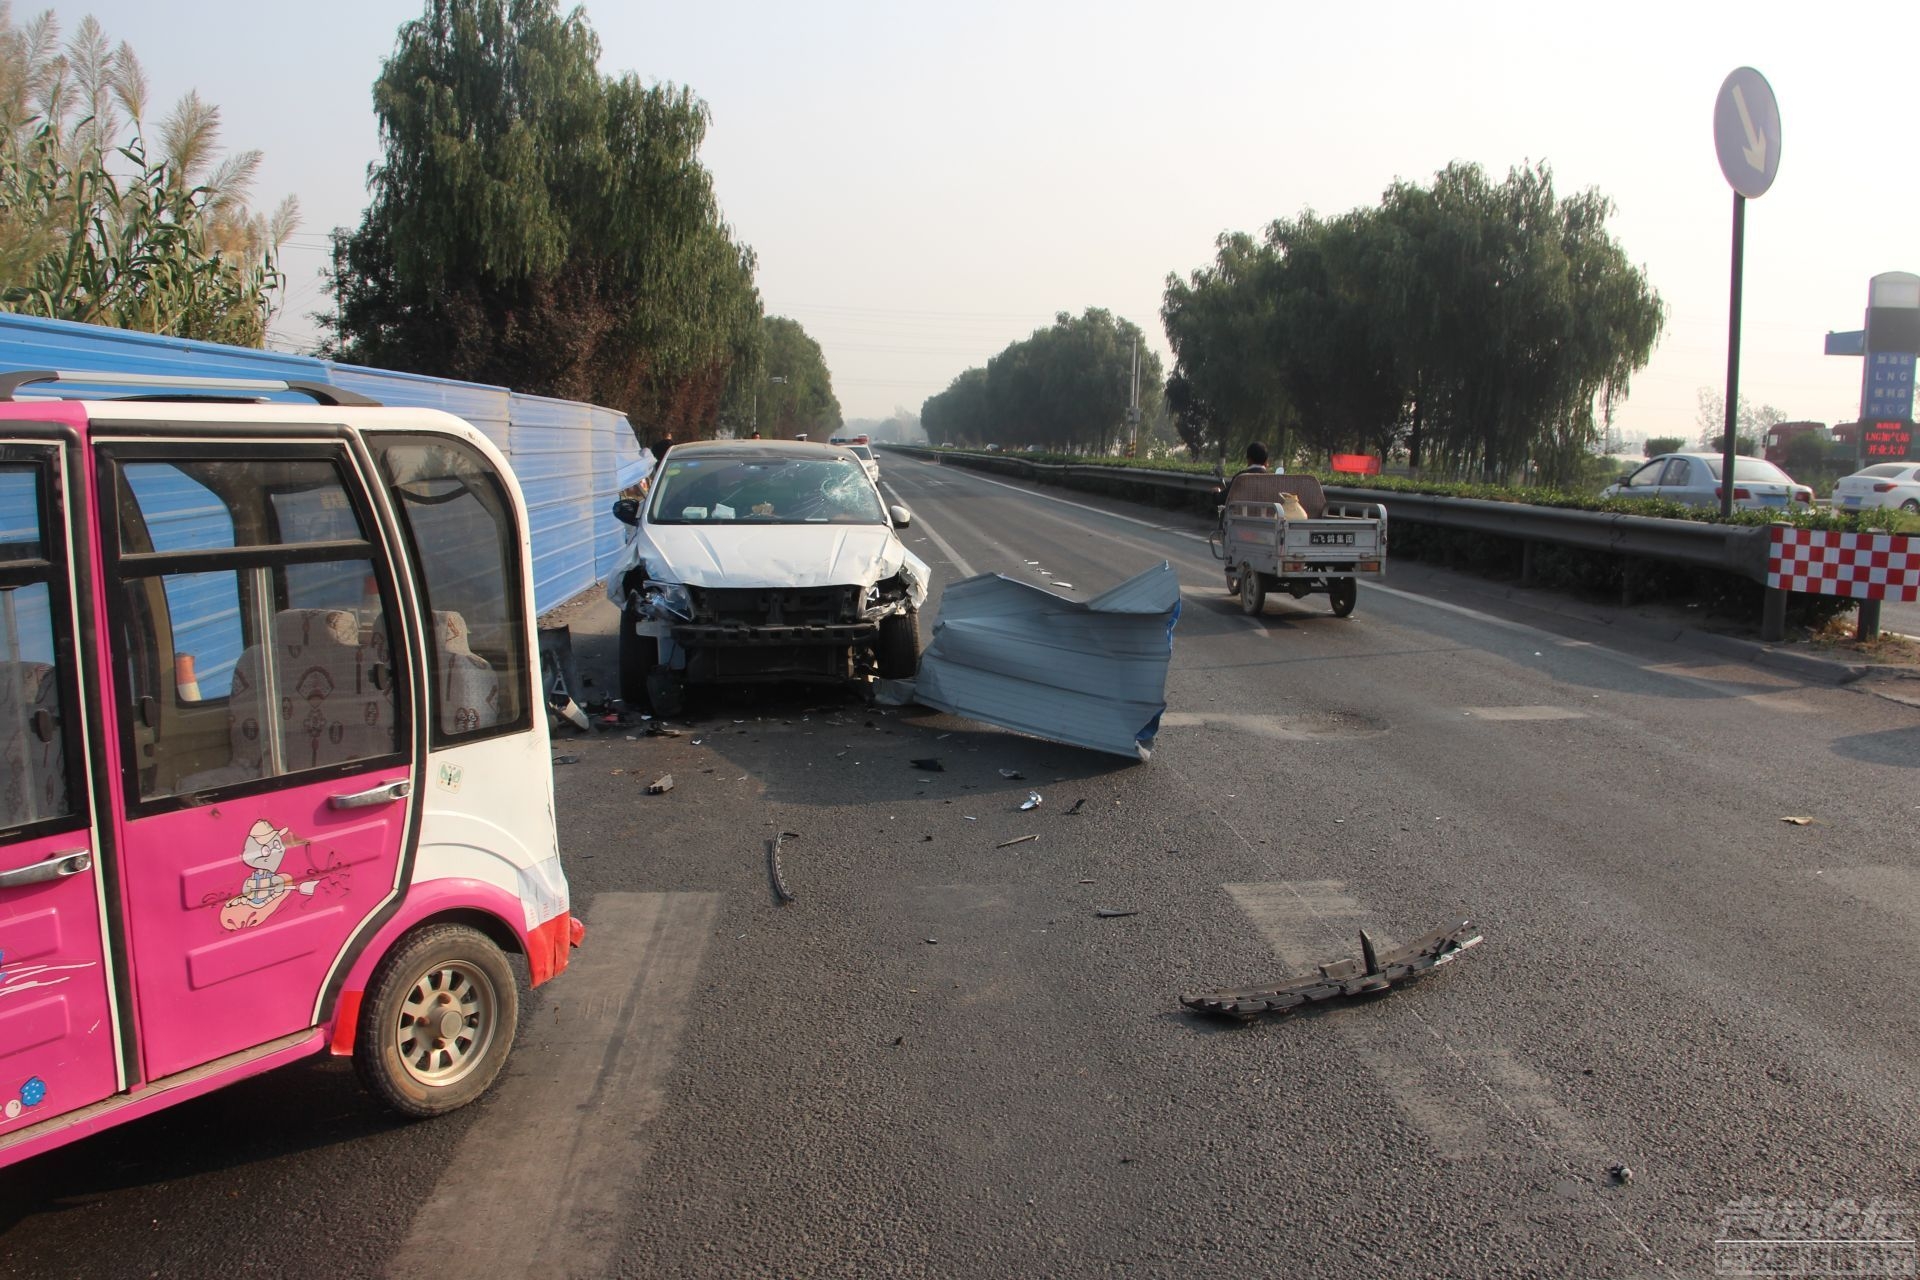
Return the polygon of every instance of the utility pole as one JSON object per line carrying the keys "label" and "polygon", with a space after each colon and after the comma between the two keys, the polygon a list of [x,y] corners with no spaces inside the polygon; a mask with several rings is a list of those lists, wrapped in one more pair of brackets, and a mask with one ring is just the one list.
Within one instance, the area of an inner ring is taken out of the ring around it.
{"label": "utility pole", "polygon": [[1140,363],[1138,349],[1138,338],[1134,337],[1132,345],[1130,399],[1126,417],[1130,428],[1128,451],[1128,458],[1137,456],[1138,428],[1141,416],[1139,407],[1140,397]]}

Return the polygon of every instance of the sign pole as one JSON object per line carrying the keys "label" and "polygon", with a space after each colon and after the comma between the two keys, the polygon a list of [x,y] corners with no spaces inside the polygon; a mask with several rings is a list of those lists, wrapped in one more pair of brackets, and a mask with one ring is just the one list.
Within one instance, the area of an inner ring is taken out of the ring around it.
{"label": "sign pole", "polygon": [[1741,326],[1745,209],[1746,197],[1736,190],[1733,197],[1733,211],[1728,356],[1725,401],[1725,430],[1721,486],[1721,514],[1729,517],[1733,511],[1738,409],[1738,385]]}

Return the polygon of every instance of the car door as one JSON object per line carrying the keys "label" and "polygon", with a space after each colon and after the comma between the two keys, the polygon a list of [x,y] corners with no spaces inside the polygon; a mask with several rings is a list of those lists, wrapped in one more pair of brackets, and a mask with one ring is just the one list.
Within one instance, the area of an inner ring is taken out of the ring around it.
{"label": "car door", "polygon": [[1657,459],[1645,464],[1626,477],[1619,487],[1619,497],[1650,498],[1657,496],[1659,480],[1665,471],[1667,460]]}
{"label": "car door", "polygon": [[114,649],[113,695],[122,808],[118,816],[128,938],[135,960],[135,1000],[145,1074],[157,1079],[312,1027],[322,1012],[327,978],[395,900],[403,881],[417,753],[411,726],[407,639],[400,631],[392,554],[374,519],[363,478],[343,440],[329,442],[220,444],[142,440],[100,444],[97,455]]}
{"label": "car door", "polygon": [[1713,479],[1706,466],[1698,460],[1686,458],[1669,459],[1656,491],[1659,496],[1678,503],[1697,506],[1709,505],[1712,500]]}
{"label": "car door", "polygon": [[13,1133],[108,1097],[124,1084],[114,1009],[107,904],[89,797],[83,689],[89,688],[76,638],[83,633],[75,612],[75,563],[65,514],[77,505],[69,501],[65,449],[55,441],[0,440],[0,1145]]}

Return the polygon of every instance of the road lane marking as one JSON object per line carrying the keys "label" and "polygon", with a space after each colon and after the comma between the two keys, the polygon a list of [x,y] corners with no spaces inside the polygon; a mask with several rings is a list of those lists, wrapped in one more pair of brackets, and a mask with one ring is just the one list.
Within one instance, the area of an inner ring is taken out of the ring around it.
{"label": "road lane marking", "polygon": [[1588,713],[1580,710],[1549,705],[1470,707],[1461,709],[1464,716],[1487,721],[1516,722],[1562,721],[1589,718]]}
{"label": "road lane marking", "polygon": [[593,900],[586,943],[543,1000],[531,1002],[507,1077],[498,1083],[425,1202],[386,1273],[397,1278],[436,1273],[594,1275],[607,1273],[630,1232],[621,1194],[648,1151],[650,1125],[664,1105],[661,1085],[674,1060],[702,957],[721,901],[716,893],[602,893]]}
{"label": "road lane marking", "polygon": [[1203,727],[1220,728],[1283,741],[1316,742],[1338,739],[1376,736],[1387,731],[1387,726],[1364,717],[1311,714],[1294,716],[1230,713],[1210,711],[1171,711],[1163,713],[1161,727]]}
{"label": "road lane marking", "polygon": [[[933,528],[922,519],[917,522],[920,529],[946,557],[951,565],[960,572],[963,578],[975,577],[975,571],[965,559]],[[889,483],[886,490],[898,505],[908,505],[900,501],[897,491]]]}
{"label": "road lane marking", "polygon": [[[1503,1120],[1521,1131],[1543,1161],[1575,1185],[1594,1183],[1594,1171],[1609,1159],[1605,1148],[1547,1080],[1503,1046],[1483,1041],[1464,1047],[1423,1014],[1417,1003],[1403,1001],[1379,1008],[1379,1016],[1328,1017],[1320,1025],[1341,1044],[1348,1059],[1363,1064],[1395,1106],[1439,1157],[1456,1162],[1487,1159],[1496,1153],[1488,1138]],[[1358,931],[1364,927],[1382,949],[1395,943],[1372,923],[1371,913],[1341,879],[1227,884],[1222,886],[1263,934],[1293,976],[1305,976],[1325,962],[1358,954]],[[1602,1198],[1582,1201],[1586,1211],[1601,1217],[1650,1259],[1653,1251],[1629,1221]]]}
{"label": "road lane marking", "polygon": [[1357,954],[1360,923],[1366,912],[1345,890],[1344,880],[1259,883],[1231,883],[1223,886],[1243,912],[1254,922],[1290,971],[1313,972],[1320,963],[1340,957],[1329,954],[1327,937],[1333,921],[1355,922],[1351,931],[1353,947]]}

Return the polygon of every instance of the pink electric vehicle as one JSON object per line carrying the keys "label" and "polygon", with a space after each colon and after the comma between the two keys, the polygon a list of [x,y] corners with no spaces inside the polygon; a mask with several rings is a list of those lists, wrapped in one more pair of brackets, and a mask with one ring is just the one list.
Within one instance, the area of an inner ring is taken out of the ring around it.
{"label": "pink electric vehicle", "polygon": [[[0,374],[0,1167],[312,1053],[351,1055],[369,1088],[404,1114],[432,1116],[473,1100],[496,1078],[515,1038],[519,996],[507,953],[521,954],[536,986],[562,971],[581,936],[557,853],[546,719],[539,701],[528,512],[504,457],[478,430],[443,412],[383,407],[332,386],[95,374]],[[135,397],[64,400],[46,394],[50,383],[137,387]],[[302,391],[316,404],[272,404],[259,396]]]}

